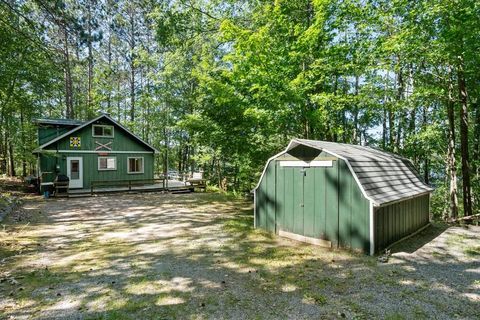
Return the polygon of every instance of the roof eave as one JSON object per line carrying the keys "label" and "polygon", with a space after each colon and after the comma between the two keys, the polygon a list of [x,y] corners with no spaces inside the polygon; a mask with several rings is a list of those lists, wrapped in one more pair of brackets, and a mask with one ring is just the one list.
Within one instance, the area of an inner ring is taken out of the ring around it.
{"label": "roof eave", "polygon": [[433,188],[429,188],[427,191],[418,193],[417,194],[402,198],[394,200],[381,203],[376,202],[374,205],[374,206],[378,208],[383,207],[397,203],[404,201],[405,201],[432,193],[434,190]]}

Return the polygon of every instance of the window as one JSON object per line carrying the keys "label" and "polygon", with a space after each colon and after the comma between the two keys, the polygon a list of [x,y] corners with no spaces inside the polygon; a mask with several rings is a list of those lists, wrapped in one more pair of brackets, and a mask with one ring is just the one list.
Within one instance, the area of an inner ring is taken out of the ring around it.
{"label": "window", "polygon": [[142,173],[144,172],[143,161],[143,157],[129,157],[127,160],[128,172],[129,174],[138,173]]}
{"label": "window", "polygon": [[98,157],[98,170],[102,170],[100,171],[107,170],[116,170],[116,157]]}
{"label": "window", "polygon": [[114,127],[110,125],[93,125],[92,128],[92,133],[93,137],[102,137],[113,138],[114,134]]}

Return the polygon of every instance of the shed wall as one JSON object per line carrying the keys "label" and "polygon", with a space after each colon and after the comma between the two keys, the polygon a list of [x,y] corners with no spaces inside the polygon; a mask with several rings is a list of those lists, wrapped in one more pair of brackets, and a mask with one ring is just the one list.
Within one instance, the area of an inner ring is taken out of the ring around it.
{"label": "shed wall", "polygon": [[[280,166],[279,161],[274,160],[269,163],[256,191],[256,207],[255,213],[256,227],[277,233],[281,230],[309,237],[331,241],[333,247],[344,247],[369,251],[369,201],[365,199],[347,165],[343,160],[334,158],[333,167],[308,167],[310,168]],[[301,153],[311,159],[332,158],[328,153],[317,154],[309,154],[300,149],[294,158],[299,159]],[[291,155],[285,155],[278,158],[278,160],[285,160],[291,158]]]}
{"label": "shed wall", "polygon": [[379,252],[393,243],[414,232],[429,223],[429,204],[430,198],[428,193],[424,195],[420,196],[375,209],[374,215],[375,245],[375,251]]}

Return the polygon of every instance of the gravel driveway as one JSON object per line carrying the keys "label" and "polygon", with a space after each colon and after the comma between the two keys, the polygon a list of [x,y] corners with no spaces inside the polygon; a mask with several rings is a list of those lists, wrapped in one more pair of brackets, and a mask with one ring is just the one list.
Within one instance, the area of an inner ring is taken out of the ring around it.
{"label": "gravel driveway", "polygon": [[73,319],[173,319],[320,319],[351,318],[360,319],[383,318],[395,319],[448,318],[476,319],[480,318],[480,227],[447,227],[436,225],[394,248],[388,263],[377,262],[377,258],[341,251],[333,251],[280,238],[253,229],[252,203],[213,194],[196,194],[174,195],[145,193],[44,201],[39,198],[26,201],[22,209],[7,217],[0,234],[0,318]]}

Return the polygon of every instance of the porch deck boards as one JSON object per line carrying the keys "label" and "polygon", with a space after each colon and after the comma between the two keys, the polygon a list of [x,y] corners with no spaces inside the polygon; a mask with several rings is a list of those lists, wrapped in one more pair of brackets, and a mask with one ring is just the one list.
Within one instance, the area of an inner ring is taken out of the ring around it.
{"label": "porch deck boards", "polygon": [[[120,186],[104,187],[100,187],[94,188],[94,194],[103,193],[126,192],[131,191],[162,191],[160,190],[174,191],[187,190],[193,187],[187,182],[180,181],[176,180],[168,180],[168,185],[165,189],[163,183],[150,184],[140,185],[132,185],[130,191],[128,186]],[[85,189],[70,189],[68,193],[69,196],[79,196],[86,195],[92,193],[90,188]]]}

